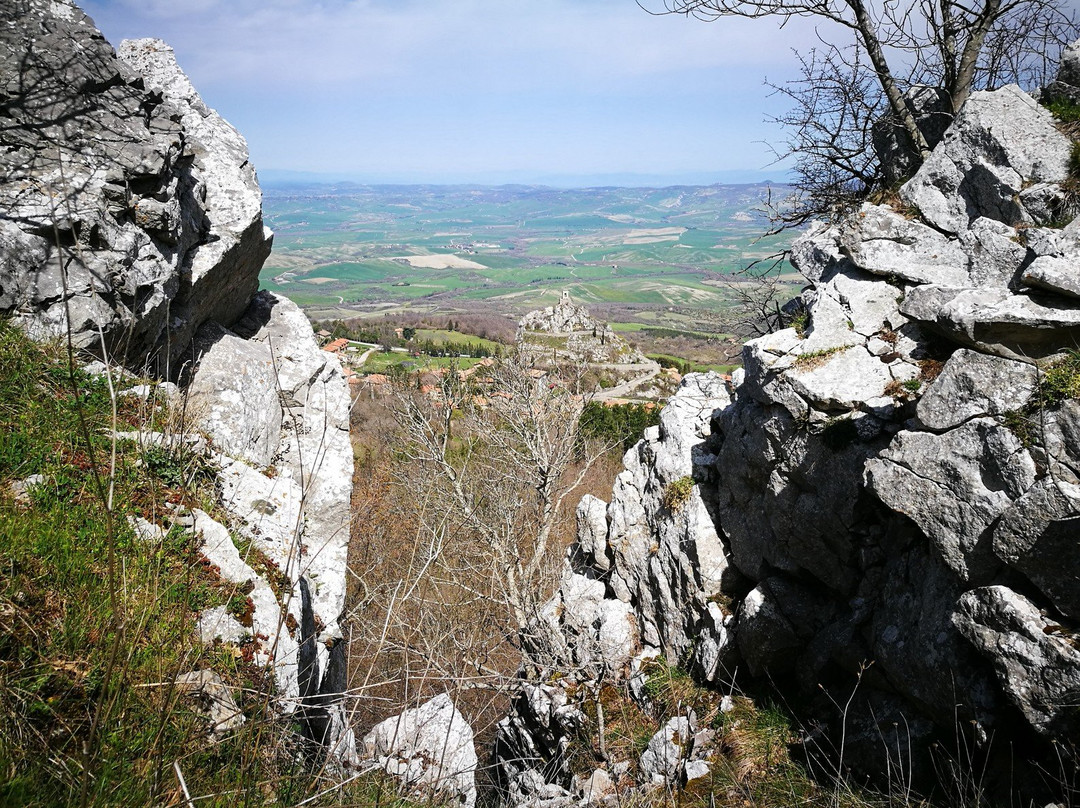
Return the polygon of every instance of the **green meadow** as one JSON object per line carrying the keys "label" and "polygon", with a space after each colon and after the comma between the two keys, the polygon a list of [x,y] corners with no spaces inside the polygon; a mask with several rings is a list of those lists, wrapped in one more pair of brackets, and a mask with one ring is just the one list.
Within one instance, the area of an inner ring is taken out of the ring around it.
{"label": "green meadow", "polygon": [[267,187],[264,200],[265,218],[275,233],[274,249],[262,272],[262,286],[289,296],[318,319],[364,316],[400,311],[490,311],[517,317],[529,310],[554,303],[564,288],[580,303],[609,307],[604,313],[613,322],[659,323],[691,330],[730,304],[722,278],[781,248],[779,240],[758,240],[769,224],[758,208],[767,191],[765,185],[656,188],[557,189],[534,187],[361,186],[335,185]]}

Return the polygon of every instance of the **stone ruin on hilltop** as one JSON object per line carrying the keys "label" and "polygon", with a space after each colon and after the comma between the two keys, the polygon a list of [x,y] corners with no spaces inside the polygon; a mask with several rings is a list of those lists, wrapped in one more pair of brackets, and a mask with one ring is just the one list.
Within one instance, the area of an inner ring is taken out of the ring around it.
{"label": "stone ruin on hilltop", "polygon": [[572,303],[569,291],[563,290],[557,305],[530,312],[520,319],[516,342],[525,349],[539,354],[546,350],[553,351],[557,358],[598,363],[629,364],[643,364],[649,361],[606,323],[592,318],[586,307]]}

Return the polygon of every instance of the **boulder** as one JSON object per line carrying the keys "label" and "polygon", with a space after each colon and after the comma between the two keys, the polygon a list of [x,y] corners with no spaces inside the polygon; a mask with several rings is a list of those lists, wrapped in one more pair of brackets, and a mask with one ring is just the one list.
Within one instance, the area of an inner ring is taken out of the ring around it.
{"label": "boulder", "polygon": [[1037,372],[1033,365],[990,355],[967,349],[959,349],[949,358],[938,378],[928,385],[917,405],[918,419],[929,429],[940,431],[951,429],[970,419],[985,416],[1001,416],[1026,405],[1036,390]]}
{"label": "boulder", "polygon": [[7,122],[0,136],[0,311],[13,313],[31,334],[42,337],[64,335],[70,326],[76,347],[104,350],[128,363],[175,375],[197,329],[211,319],[229,325],[245,309],[258,284],[258,272],[271,244],[261,218],[260,193],[243,139],[220,116],[205,107],[162,42],[138,43],[121,48],[132,60],[120,59],[85,15],[71,3],[29,0],[0,12],[0,74]]}
{"label": "boulder", "polygon": [[842,249],[856,266],[877,275],[894,276],[913,283],[935,283],[945,285],[960,286],[968,284],[968,256],[958,242],[919,222],[905,218],[888,207],[867,203],[854,215],[845,220],[842,232]]}
{"label": "boulder", "polygon": [[1024,271],[1021,280],[1024,285],[1063,296],[1070,299],[1080,299],[1080,254],[1074,253],[1064,256],[1039,256]]}
{"label": "boulder", "polygon": [[1002,288],[961,288],[927,285],[909,289],[900,307],[901,313],[944,335],[951,340],[983,352],[1020,360],[1030,360],[1052,355],[1080,343],[1080,305],[1060,297],[1031,294],[1013,294]]}
{"label": "boulder", "polygon": [[1041,590],[1065,617],[1080,621],[1080,576],[1075,566],[1067,561],[1076,553],[1080,531],[1080,486],[1075,478],[1057,479],[1047,476],[1034,485],[1004,513],[994,532],[993,549],[1001,560],[1018,570]]}
{"label": "boulder", "polygon": [[1077,696],[1080,692],[1080,639],[1069,629],[1044,616],[1030,601],[1006,587],[998,585],[971,590],[961,596],[954,621],[959,630],[992,667],[1005,694],[1034,729],[1044,735],[1056,738],[1070,738],[1080,727],[1076,707]]}
{"label": "boulder", "polygon": [[1036,470],[1032,458],[1013,433],[990,418],[975,418],[944,434],[904,431],[897,434],[886,450],[866,463],[866,484],[888,507],[911,518],[929,538],[943,560],[961,579],[977,583],[988,580],[999,564],[992,551],[990,527],[999,516],[1034,483]]}
{"label": "boulder", "polygon": [[421,798],[436,799],[471,808],[477,797],[475,778],[478,761],[475,750],[473,731],[447,694],[441,694],[417,708],[413,708],[378,724],[364,736],[362,743],[365,758],[374,762],[389,774],[399,779],[407,790]]}
{"label": "boulder", "polygon": [[1014,84],[996,90],[975,92],[971,95],[937,146],[912,179],[900,189],[905,202],[914,205],[931,225],[946,232],[957,233],[967,230],[972,221],[982,216],[1010,225],[1037,223],[1019,200],[1020,193],[1031,183],[1060,183],[1067,179],[1071,141],[1055,127],[1052,115]]}

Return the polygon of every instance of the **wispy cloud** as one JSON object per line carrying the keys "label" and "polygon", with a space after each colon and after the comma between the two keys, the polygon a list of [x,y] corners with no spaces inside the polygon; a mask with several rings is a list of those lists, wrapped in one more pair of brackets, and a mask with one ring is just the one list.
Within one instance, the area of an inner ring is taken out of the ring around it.
{"label": "wispy cloud", "polygon": [[811,41],[812,28],[793,24],[781,31],[773,21],[726,20],[716,24],[646,13],[632,0],[85,0],[87,9],[109,37],[159,36],[174,46],[182,65],[205,96],[245,131],[255,156],[277,167],[408,164],[410,169],[435,171],[442,165],[519,168],[527,162],[543,170],[615,170],[652,172],[663,166],[735,168],[768,163],[767,151],[754,141],[763,137],[762,111],[769,103],[761,79],[783,77],[791,68],[790,48]]}
{"label": "wispy cloud", "polygon": [[570,78],[614,84],[689,70],[752,69],[785,61],[788,46],[806,40],[807,32],[794,25],[782,32],[770,21],[730,20],[709,24],[677,17],[650,17],[631,0],[580,1],[564,0],[427,0],[423,3],[368,0],[122,0],[111,2],[98,1],[87,4],[109,25],[150,30],[167,27],[178,50],[185,52],[212,81],[272,81],[279,84],[346,83],[357,81],[418,78],[437,84],[463,80],[486,81],[496,86],[539,86]]}

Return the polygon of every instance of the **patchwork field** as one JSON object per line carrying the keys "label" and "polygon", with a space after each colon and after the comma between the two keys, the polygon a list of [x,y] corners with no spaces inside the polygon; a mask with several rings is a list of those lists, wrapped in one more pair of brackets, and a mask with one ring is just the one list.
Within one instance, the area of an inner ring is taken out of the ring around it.
{"label": "patchwork field", "polygon": [[764,185],[652,188],[557,189],[532,187],[363,186],[358,185],[267,186],[264,201],[266,221],[275,231],[274,250],[263,271],[262,285],[291,297],[316,320],[415,313],[495,312],[515,318],[532,309],[554,304],[563,289],[611,322],[717,335],[731,300],[730,278],[749,263],[776,253],[783,245],[778,239],[758,240],[769,224],[758,208],[768,189]]}

